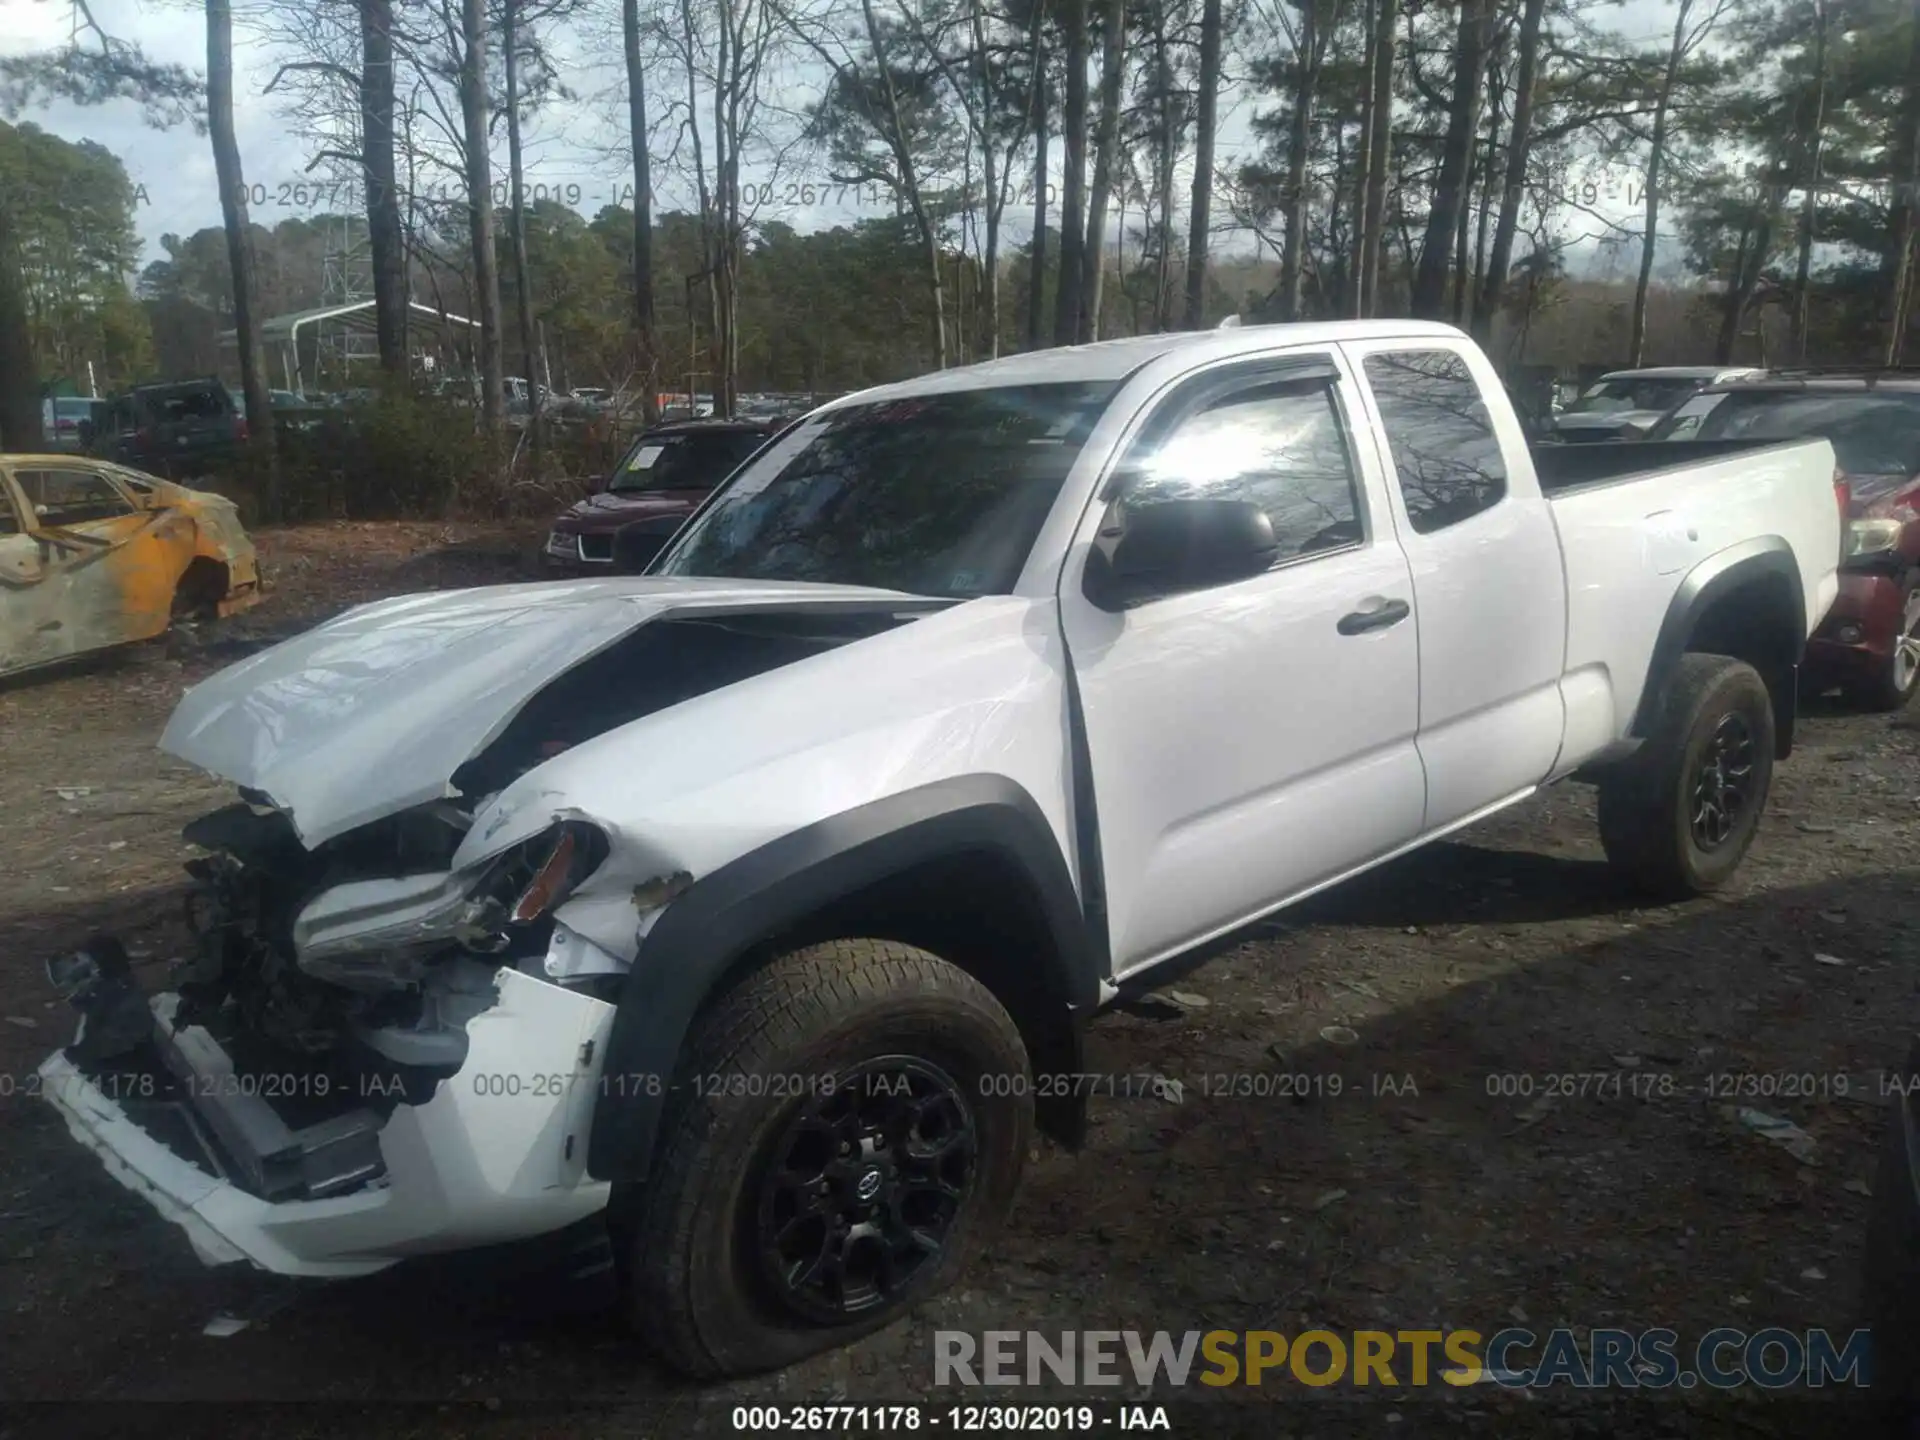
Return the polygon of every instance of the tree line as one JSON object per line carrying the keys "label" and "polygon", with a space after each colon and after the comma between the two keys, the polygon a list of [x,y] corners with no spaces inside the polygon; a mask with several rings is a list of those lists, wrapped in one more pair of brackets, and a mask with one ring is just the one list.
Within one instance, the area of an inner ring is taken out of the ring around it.
{"label": "tree line", "polygon": [[[498,431],[506,374],[530,375],[557,340],[564,370],[629,379],[647,409],[688,370],[707,378],[724,413],[747,373],[787,388],[836,388],[999,353],[1207,323],[1231,309],[1263,319],[1405,315],[1456,321],[1509,357],[1524,354],[1531,328],[1570,292],[1569,250],[1594,240],[1623,271],[1618,362],[1643,360],[1665,265],[1696,279],[1689,310],[1714,358],[1901,360],[1910,323],[1920,177],[1920,0],[1667,0],[1658,35],[1634,34],[1603,0],[322,0],[296,7],[268,0],[246,22],[274,60],[267,91],[307,136],[315,183],[345,182],[369,260],[379,369],[409,375],[409,301],[428,289],[472,320],[482,430]],[[76,1],[71,46],[0,60],[0,111],[16,119],[47,98],[141,104],[152,123],[202,130],[216,159],[224,225],[181,239],[138,280],[155,344],[172,361],[192,348],[195,310],[232,321],[252,435],[271,452],[273,428],[259,330],[318,219],[258,224],[234,129],[230,0],[205,0],[205,72],[155,64]],[[91,345],[143,363],[127,324],[130,220],[113,216],[112,160],[22,126],[0,133],[0,186],[26,196],[62,165],[83,179],[91,218],[71,222],[103,242],[62,262],[36,207],[0,202],[0,444],[36,441],[38,376]],[[617,107],[632,201],[586,214],[529,183],[525,136],[541,113],[599,103]],[[767,177],[799,173],[884,203],[876,218],[806,234],[773,217]],[[584,97],[562,55],[569,44],[618,56],[615,95]],[[1223,97],[1252,99],[1251,146],[1223,152]],[[1625,214],[1589,193],[1599,172],[1627,175]],[[1227,233],[1253,237],[1261,264],[1221,250]],[[662,178],[686,198],[672,213],[655,213]]]}

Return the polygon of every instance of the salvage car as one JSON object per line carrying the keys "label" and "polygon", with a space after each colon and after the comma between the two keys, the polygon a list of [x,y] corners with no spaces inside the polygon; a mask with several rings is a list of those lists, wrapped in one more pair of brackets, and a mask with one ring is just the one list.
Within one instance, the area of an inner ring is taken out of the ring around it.
{"label": "salvage car", "polygon": [[550,572],[572,574],[638,574],[700,503],[780,428],[778,421],[755,419],[681,421],[653,426],[637,437],[611,473],[592,482],[592,493],[554,520],[543,550],[543,564]]}
{"label": "salvage car", "polygon": [[1663,417],[1702,387],[1760,373],[1748,368],[1677,366],[1621,370],[1605,374],[1582,394],[1555,413],[1552,434],[1555,439],[1572,443],[1637,439],[1652,429]]}
{"label": "salvage car", "polygon": [[1678,407],[1647,436],[1650,441],[1753,441],[1818,436],[1831,441],[1849,502],[1839,597],[1808,646],[1806,680],[1812,691],[1839,689],[1856,704],[1880,711],[1906,706],[1920,686],[1920,375],[1869,372],[1849,374],[1782,374],[1712,386]]}
{"label": "salvage car", "polygon": [[0,455],[0,675],[29,669],[99,649],[158,636],[177,619],[230,615],[260,598],[256,554],[231,501],[117,466],[64,455]]}
{"label": "salvage car", "polygon": [[1451,326],[1382,320],[1144,336],[954,368],[830,402],[778,436],[707,500],[644,575],[418,595],[365,605],[203,681],[175,709],[160,747],[237,787],[236,801],[189,824],[198,948],[164,994],[142,995],[110,935],[48,967],[84,1018],[77,1039],[40,1066],[38,1088],[112,1175],[182,1227],[203,1257],[298,1275],[357,1276],[417,1255],[596,1226],[613,1246],[631,1320],[663,1359],[694,1376],[774,1368],[879,1327],[948,1283],[986,1243],[1012,1199],[1035,1124],[1072,1146],[1083,1138],[1087,1018],[1217,937],[1574,776],[1597,784],[1605,853],[1651,896],[1692,896],[1726,883],[1746,853],[1794,726],[1795,665],[1835,591],[1841,520],[1825,441],[1764,445],[1638,473],[1629,447],[1563,447],[1535,462],[1488,358]]}

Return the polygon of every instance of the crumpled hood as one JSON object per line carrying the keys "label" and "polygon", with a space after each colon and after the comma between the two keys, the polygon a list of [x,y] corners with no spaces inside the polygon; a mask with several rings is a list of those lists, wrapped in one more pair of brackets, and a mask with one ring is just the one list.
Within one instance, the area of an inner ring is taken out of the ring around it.
{"label": "crumpled hood", "polygon": [[883,590],[790,582],[613,578],[500,586],[413,595],[365,605],[240,662],[189,690],[159,739],[161,750],[265,796],[288,813],[301,840],[310,847],[383,816],[451,794],[451,774],[494,739],[530,697],[567,670],[650,621],[672,613],[778,608],[911,597]]}

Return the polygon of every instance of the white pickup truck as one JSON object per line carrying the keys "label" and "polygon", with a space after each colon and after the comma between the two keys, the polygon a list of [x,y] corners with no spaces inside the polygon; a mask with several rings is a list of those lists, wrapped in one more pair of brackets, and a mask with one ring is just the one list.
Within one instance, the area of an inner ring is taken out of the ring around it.
{"label": "white pickup truck", "polygon": [[875,1327],[954,1277],[1009,1205],[1034,1126],[1079,1141],[1086,1019],[1174,956],[1577,774],[1598,784],[1605,851],[1641,884],[1670,897],[1712,889],[1738,866],[1792,733],[1796,662],[1835,593],[1841,519],[1824,440],[1709,453],[1584,445],[1533,458],[1489,361],[1453,328],[1381,320],[1140,337],[951,370],[837,400],[780,434],[705,503],[644,576],[422,594],[362,607],[213,676],[181,701],[161,746],[240,787],[240,801],[190,824],[199,950],[167,994],[142,996],[111,936],[48,966],[84,1017],[78,1038],[41,1067],[40,1089],[115,1176],[185,1228],[202,1255],[299,1275],[360,1275],[409,1256],[588,1227],[612,1239],[634,1322],[671,1364],[709,1376],[780,1365]]}

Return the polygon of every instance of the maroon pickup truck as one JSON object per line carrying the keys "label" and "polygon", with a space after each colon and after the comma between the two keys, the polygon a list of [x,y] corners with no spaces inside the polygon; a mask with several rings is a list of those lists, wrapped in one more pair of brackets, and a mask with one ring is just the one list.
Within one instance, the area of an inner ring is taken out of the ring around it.
{"label": "maroon pickup truck", "polygon": [[654,426],[636,439],[611,474],[594,484],[594,492],[556,518],[543,549],[543,562],[550,571],[572,575],[638,572],[703,499],[781,427],[781,422],[751,419],[681,421]]}

